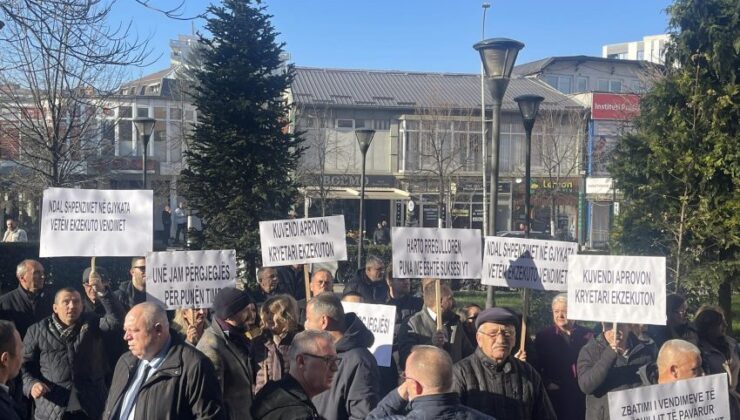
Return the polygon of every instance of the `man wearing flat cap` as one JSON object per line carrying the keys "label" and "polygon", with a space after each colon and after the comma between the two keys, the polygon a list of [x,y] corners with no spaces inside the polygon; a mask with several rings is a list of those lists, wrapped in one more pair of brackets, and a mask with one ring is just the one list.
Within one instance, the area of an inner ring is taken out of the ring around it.
{"label": "man wearing flat cap", "polygon": [[557,418],[540,376],[532,366],[514,357],[511,352],[516,340],[516,327],[519,321],[516,313],[504,308],[490,308],[480,312],[476,320],[476,339],[478,346],[474,353],[454,365],[453,376],[454,390],[459,393],[462,404],[501,419],[542,420],[553,420]]}
{"label": "man wearing flat cap", "polygon": [[247,292],[231,287],[227,287],[220,290],[214,299],[212,308],[214,312],[214,317],[210,327],[206,330],[198,343],[197,348],[213,362],[223,395],[223,399],[228,418],[235,419],[251,419],[250,411],[253,399],[252,390],[252,382],[253,374],[250,357],[249,342],[245,335],[245,328],[253,322],[256,312],[255,304],[251,296]]}

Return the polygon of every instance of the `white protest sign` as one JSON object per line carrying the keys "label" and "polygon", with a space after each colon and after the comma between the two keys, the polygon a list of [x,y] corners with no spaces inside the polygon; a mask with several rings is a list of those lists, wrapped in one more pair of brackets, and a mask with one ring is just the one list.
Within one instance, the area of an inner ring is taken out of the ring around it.
{"label": "white protest sign", "polygon": [[531,239],[496,237],[486,237],[482,274],[482,284],[496,286],[555,291],[567,291],[568,257],[577,253],[577,244],[573,242],[551,241]]}
{"label": "white protest sign", "polygon": [[396,307],[393,305],[384,305],[348,302],[342,302],[345,313],[354,312],[361,319],[364,324],[374,335],[374,344],[368,349],[374,355],[379,366],[389,367],[391,362],[394,330]]}
{"label": "white protest sign", "polygon": [[664,384],[647,386],[608,393],[609,413],[611,420],[627,419],[632,420],[682,420],[695,419],[699,420],[730,419],[730,411],[728,397],[727,374],[716,374]]}
{"label": "white protest sign", "polygon": [[568,303],[568,318],[577,320],[660,325],[666,325],[666,313],[665,309],[666,289],[665,257],[655,257],[584,255],[574,255],[569,258],[567,287]]}
{"label": "white protest sign", "polygon": [[426,277],[446,279],[481,278],[481,231],[477,229],[410,228],[406,227],[392,227],[393,275],[398,278],[422,278]]}
{"label": "white protest sign", "polygon": [[269,267],[295,264],[327,262],[343,260],[347,259],[344,215],[323,217],[267,221],[260,221],[260,236],[263,266]]}
{"label": "white protest sign", "polygon": [[168,310],[183,308],[210,308],[217,293],[224,287],[235,287],[237,274],[236,269],[236,254],[234,250],[207,250],[205,251],[173,251],[148,253],[146,257],[146,283],[147,301],[153,301]]}
{"label": "white protest sign", "polygon": [[50,188],[43,191],[39,257],[88,256],[131,256],[142,255],[153,250],[153,192],[149,190],[107,190]]}

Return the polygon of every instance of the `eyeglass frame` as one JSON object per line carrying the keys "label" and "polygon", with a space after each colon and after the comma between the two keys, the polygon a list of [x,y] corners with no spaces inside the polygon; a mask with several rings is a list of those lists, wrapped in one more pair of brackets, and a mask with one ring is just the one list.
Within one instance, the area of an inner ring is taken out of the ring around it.
{"label": "eyeglass frame", "polygon": [[332,368],[332,367],[337,368],[340,360],[336,355],[332,356],[326,355],[327,356],[322,356],[309,353],[301,353],[302,356],[308,356],[313,358],[320,359],[324,362],[327,367]]}
{"label": "eyeglass frame", "polygon": [[497,332],[493,333],[489,333],[478,330],[475,332],[486,336],[495,340],[501,335],[504,339],[509,339],[515,337],[516,333],[515,329],[511,328],[512,329],[506,328],[499,328]]}

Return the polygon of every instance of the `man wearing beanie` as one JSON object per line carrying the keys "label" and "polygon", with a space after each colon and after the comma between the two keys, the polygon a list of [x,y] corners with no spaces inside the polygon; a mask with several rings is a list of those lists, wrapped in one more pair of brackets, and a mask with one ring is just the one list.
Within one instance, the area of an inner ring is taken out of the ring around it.
{"label": "man wearing beanie", "polygon": [[515,418],[525,420],[555,420],[556,416],[540,376],[532,366],[512,356],[511,352],[516,340],[516,327],[519,321],[516,313],[504,308],[490,308],[480,312],[476,320],[476,338],[478,346],[474,353],[456,364],[453,371],[454,390],[458,392],[462,404],[501,419]]}
{"label": "man wearing beanie", "polygon": [[214,319],[210,326],[204,333],[197,345],[198,349],[212,361],[219,381],[228,418],[237,419],[251,419],[250,411],[253,399],[252,390],[252,379],[253,375],[250,358],[250,344],[245,335],[245,327],[254,321],[256,314],[256,308],[253,300],[247,292],[231,287],[227,287],[220,290],[213,302]]}

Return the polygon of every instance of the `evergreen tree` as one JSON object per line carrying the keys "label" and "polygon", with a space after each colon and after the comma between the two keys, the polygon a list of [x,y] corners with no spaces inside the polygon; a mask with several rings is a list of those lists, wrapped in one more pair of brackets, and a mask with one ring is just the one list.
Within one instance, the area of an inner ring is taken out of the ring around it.
{"label": "evergreen tree", "polygon": [[740,270],[740,188],[740,142],[737,137],[740,113],[736,73],[740,65],[740,33],[738,29],[738,9],[736,0],[677,0],[668,10],[670,15],[671,43],[667,51],[665,73],[641,100],[641,113],[635,134],[625,136],[615,152],[611,168],[617,186],[624,194],[625,201],[615,234],[616,246],[625,254],[664,255],[668,258],[669,290],[687,293],[702,302],[718,299],[730,318],[731,293]]}
{"label": "evergreen tree", "polygon": [[209,249],[236,249],[238,257],[246,260],[250,278],[256,263],[259,245],[259,221],[286,218],[296,190],[293,174],[301,151],[300,140],[286,130],[288,108],[282,96],[293,78],[293,67],[283,67],[280,56],[284,45],[276,42],[276,33],[263,6],[250,0],[224,0],[222,6],[209,6],[206,29],[212,36],[199,39],[203,46],[201,67],[192,70],[196,81],[194,102],[198,110],[198,120],[186,154],[186,166],[181,177],[189,207],[195,209],[204,222],[203,245]]}

